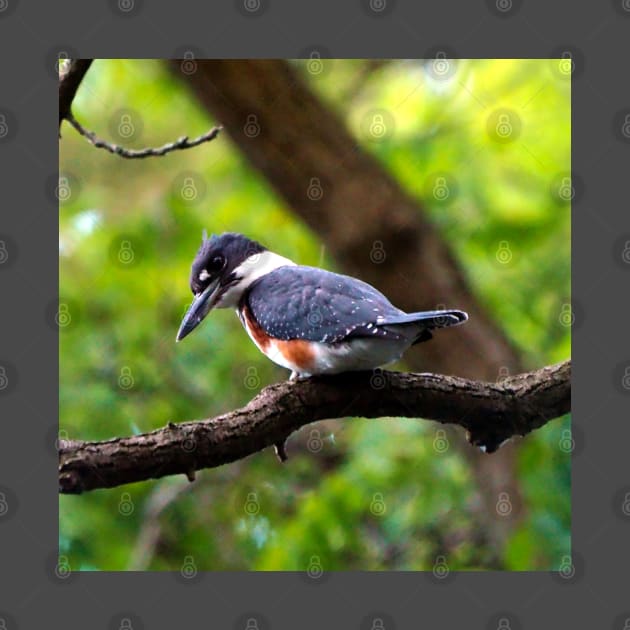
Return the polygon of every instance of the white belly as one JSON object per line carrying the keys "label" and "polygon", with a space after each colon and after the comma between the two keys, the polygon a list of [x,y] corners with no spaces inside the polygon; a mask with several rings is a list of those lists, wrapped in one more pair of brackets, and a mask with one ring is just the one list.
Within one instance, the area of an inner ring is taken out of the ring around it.
{"label": "white belly", "polygon": [[371,370],[400,359],[405,350],[410,346],[410,342],[406,340],[395,341],[382,339],[359,338],[352,340],[331,345],[315,343],[316,352],[315,366],[311,372],[305,373],[295,370],[299,373],[306,376],[314,374],[332,374],[350,371]]}

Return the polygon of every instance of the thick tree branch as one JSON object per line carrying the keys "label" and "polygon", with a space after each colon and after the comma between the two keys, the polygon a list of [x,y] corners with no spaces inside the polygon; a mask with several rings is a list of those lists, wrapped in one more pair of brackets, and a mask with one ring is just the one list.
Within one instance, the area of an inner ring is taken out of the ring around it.
{"label": "thick tree branch", "polygon": [[511,436],[524,435],[569,411],[571,394],[571,366],[568,362],[508,378],[498,383],[484,383],[451,376],[381,371],[353,373],[278,383],[265,388],[243,408],[210,419],[174,424],[147,434],[98,442],[59,441],[59,485],[61,493],[74,493],[182,473],[192,480],[196,470],[215,467],[238,460],[284,440],[300,427],[318,420],[350,416],[377,418],[385,416],[423,418],[459,425],[467,429],[470,442],[492,452]]}
{"label": "thick tree branch", "polygon": [[59,82],[59,126],[61,126],[62,121],[71,115],[71,106],[79,86],[89,68],[92,63],[92,59],[73,59],[68,62],[66,68],[60,73]]}

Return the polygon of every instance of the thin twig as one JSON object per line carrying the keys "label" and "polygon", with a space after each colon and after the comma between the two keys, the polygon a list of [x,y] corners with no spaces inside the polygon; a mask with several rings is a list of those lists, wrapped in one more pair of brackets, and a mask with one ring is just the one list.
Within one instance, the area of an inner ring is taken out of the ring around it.
{"label": "thin twig", "polygon": [[145,148],[137,150],[127,149],[119,145],[114,144],[101,139],[94,133],[84,128],[70,112],[66,117],[70,124],[96,148],[102,148],[113,154],[130,159],[163,156],[173,151],[186,149],[194,147],[206,142],[214,140],[222,130],[222,126],[216,126],[206,133],[190,141],[188,136],[183,136],[175,141],[156,148]]}

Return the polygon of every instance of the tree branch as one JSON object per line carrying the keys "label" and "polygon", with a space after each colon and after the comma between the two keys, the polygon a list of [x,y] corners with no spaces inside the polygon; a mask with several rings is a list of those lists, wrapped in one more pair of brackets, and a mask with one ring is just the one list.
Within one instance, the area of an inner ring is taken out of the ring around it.
{"label": "tree branch", "polygon": [[124,158],[133,159],[163,156],[173,151],[191,148],[215,139],[221,131],[222,126],[216,126],[204,134],[190,141],[188,136],[182,136],[177,140],[155,148],[149,147],[137,150],[127,149],[119,145],[98,138],[96,134],[84,128],[70,112],[66,117],[70,124],[96,148],[102,148],[113,154],[117,155]]}
{"label": "tree branch", "polygon": [[71,106],[79,86],[89,68],[92,63],[92,59],[74,59],[69,61],[65,70],[60,73],[59,82],[59,126],[61,126],[62,121],[71,115]]}
{"label": "tree branch", "polygon": [[423,418],[459,425],[467,429],[470,442],[491,453],[512,436],[523,435],[570,411],[572,365],[568,362],[507,378],[497,383],[486,383],[450,376],[382,371],[349,373],[328,377],[316,377],[279,383],[266,387],[243,408],[209,419],[169,425],[146,434],[97,442],[59,441],[59,485],[61,493],[77,493],[181,473],[193,481],[196,470],[215,467],[238,460],[275,444],[283,443],[290,434],[305,425],[321,419],[354,416],[373,418],[386,416]]}
{"label": "tree branch", "polygon": [[204,134],[192,140],[185,136],[159,147],[153,148],[149,147],[137,150],[127,149],[123,147],[99,138],[95,133],[86,129],[74,116],[71,110],[72,104],[80,84],[92,63],[92,59],[74,59],[69,61],[65,69],[60,73],[59,84],[59,127],[64,119],[73,126],[78,133],[83,136],[95,147],[104,149],[123,158],[134,159],[149,157],[163,156],[173,151],[191,148],[215,139],[221,131],[222,126],[216,126]]}

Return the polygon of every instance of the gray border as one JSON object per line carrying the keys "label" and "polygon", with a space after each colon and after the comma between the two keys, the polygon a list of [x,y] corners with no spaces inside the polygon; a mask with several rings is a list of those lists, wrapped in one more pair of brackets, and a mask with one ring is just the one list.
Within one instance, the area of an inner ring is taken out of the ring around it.
{"label": "gray border", "polygon": [[[386,628],[427,626],[493,628],[598,627],[623,629],[630,607],[627,598],[627,537],[630,520],[621,507],[630,487],[627,465],[630,426],[626,421],[629,390],[621,386],[630,352],[620,341],[619,324],[628,321],[630,296],[613,285],[628,280],[629,266],[622,251],[630,237],[627,219],[629,134],[623,134],[623,122],[630,109],[624,61],[630,51],[628,0],[596,3],[464,0],[430,4],[388,0],[322,1],[299,7],[289,0],[253,0],[177,5],[165,1],[115,0],[97,3],[28,3],[17,0],[0,0],[0,64],[3,80],[0,105],[1,234],[5,236],[9,261],[0,271],[2,292],[0,362],[10,383],[0,393],[0,486],[7,503],[0,510],[1,615],[7,629],[55,626],[67,628],[118,628],[126,616],[132,628],[217,627],[245,628],[243,621],[254,617],[259,628],[373,627],[377,616]],[[46,192],[48,178],[57,171],[56,84],[50,60],[64,50],[92,57],[165,57],[192,45],[213,57],[295,57],[309,47],[320,47],[334,57],[420,57],[441,47],[462,57],[549,57],[569,48],[576,62],[573,91],[574,170],[584,185],[573,206],[574,301],[580,315],[575,327],[574,422],[582,442],[574,453],[574,564],[566,574],[453,574],[443,582],[423,574],[333,574],[320,581],[293,574],[204,574],[200,580],[175,580],[173,574],[75,574],[54,563],[57,541],[56,458],[50,444],[57,420],[57,338],[45,316],[57,292],[57,208]]]}

